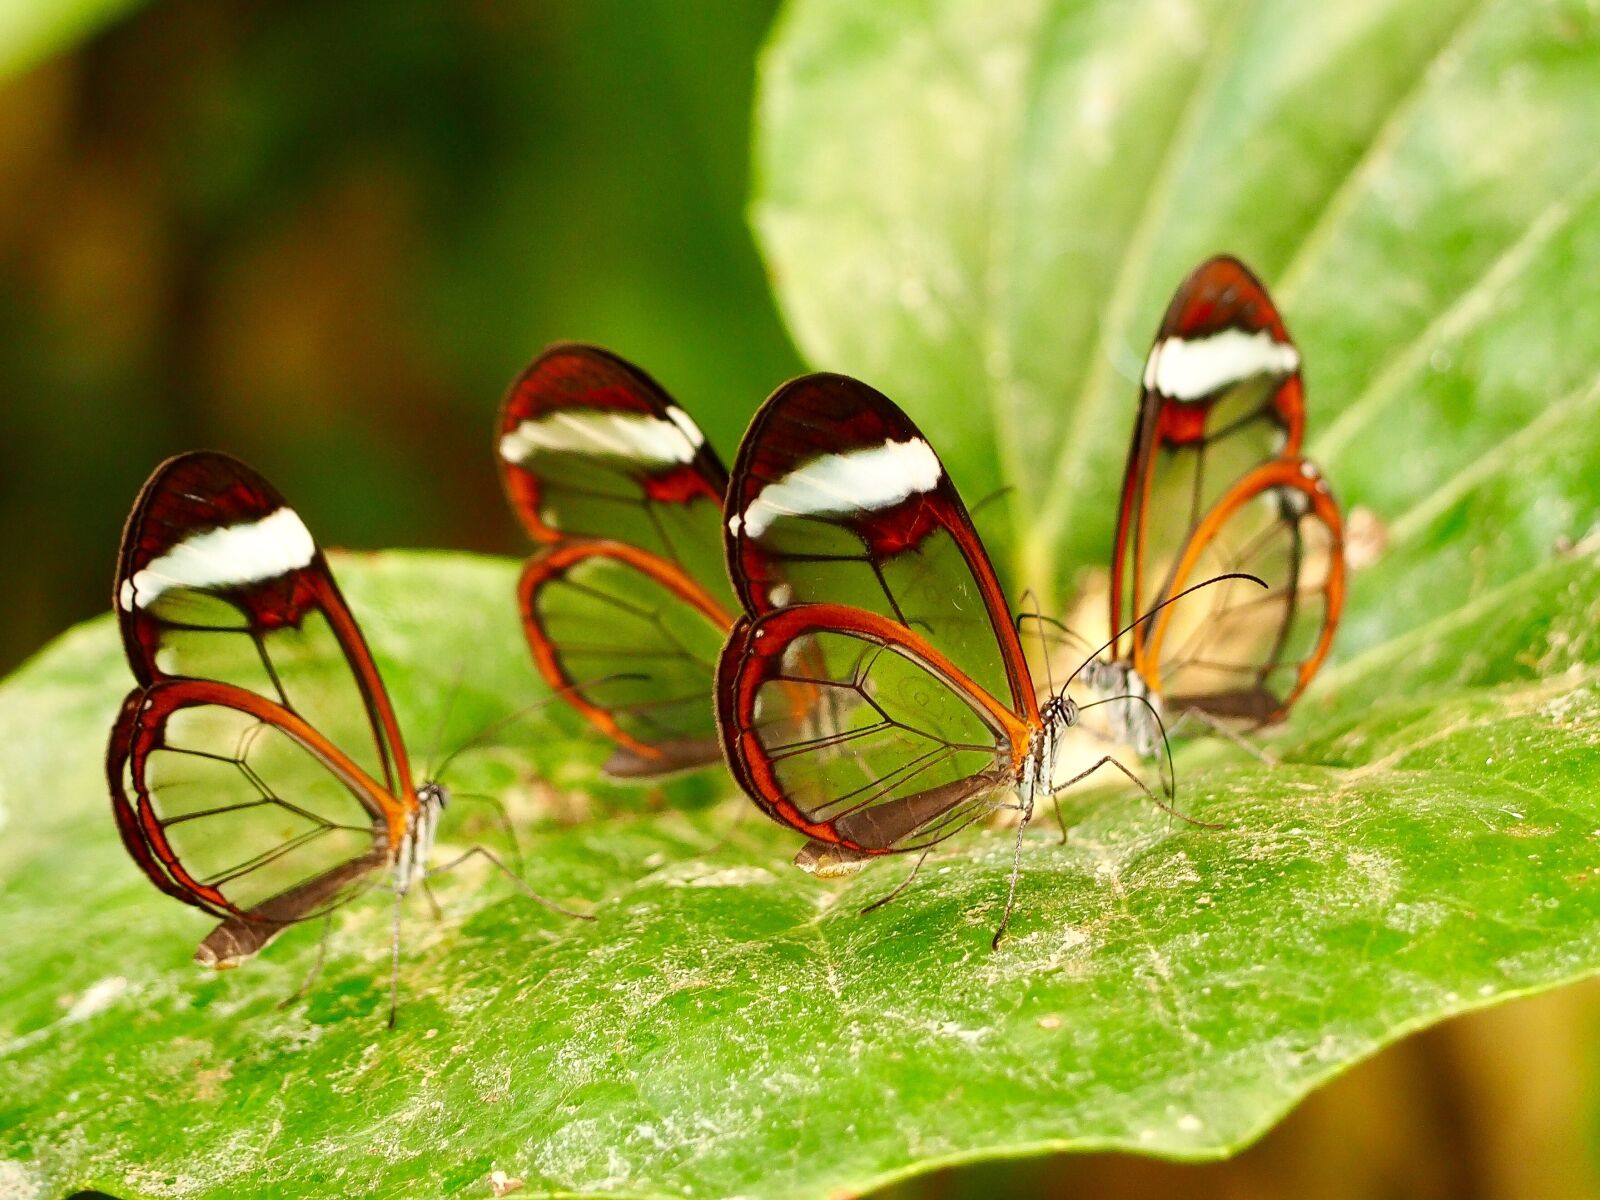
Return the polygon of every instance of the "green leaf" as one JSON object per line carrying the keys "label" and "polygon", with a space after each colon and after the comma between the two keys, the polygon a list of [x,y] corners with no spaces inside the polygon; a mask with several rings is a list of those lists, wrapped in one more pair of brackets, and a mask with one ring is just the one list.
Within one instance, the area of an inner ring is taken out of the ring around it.
{"label": "green leaf", "polygon": [[[1375,0],[1312,7],[1290,0],[943,0],[929,4],[796,0],[763,62],[753,215],[790,325],[812,363],[859,374],[902,401],[928,427],[969,499],[1010,484],[1011,528],[994,539],[1011,550],[1013,577],[1060,597],[1090,568],[1105,565],[1142,357],[1174,286],[1198,259],[1223,249],[1243,256],[1271,285],[1305,354],[1311,418],[1310,445],[1345,500],[1367,505],[1428,548],[1469,542],[1459,521],[1441,536],[1424,528],[1445,496],[1477,483],[1520,430],[1523,450],[1549,455],[1552,432],[1590,427],[1600,369],[1600,310],[1592,285],[1600,252],[1600,169],[1590,148],[1600,139],[1600,13],[1577,0]],[[1594,438],[1562,438],[1565,470],[1550,478],[1520,472],[1511,489],[1516,528],[1464,582],[1480,591],[1546,557],[1557,534],[1582,536],[1593,513],[1593,475],[1573,458],[1594,452]],[[1379,587],[1359,586],[1345,649],[1417,624],[1439,605],[1393,603]]]}
{"label": "green leaf", "polygon": [[[129,1197],[485,1195],[492,1170],[524,1180],[532,1193],[807,1196],[859,1188],[939,1163],[1047,1149],[1122,1147],[1181,1157],[1213,1157],[1245,1143],[1318,1082],[1419,1024],[1589,973],[1600,958],[1600,745],[1600,562],[1587,550],[1559,559],[1349,664],[1275,747],[1285,764],[1273,771],[1208,746],[1187,760],[1185,804],[1223,830],[1177,825],[1121,788],[1069,796],[1070,844],[1045,829],[1029,841],[1014,937],[996,954],[987,944],[1002,901],[1012,839],[1004,829],[977,833],[932,859],[904,898],[867,918],[855,911],[900,880],[908,863],[884,866],[844,886],[821,884],[786,865],[795,839],[738,807],[698,808],[697,800],[729,789],[714,771],[676,785],[670,796],[594,784],[603,750],[561,709],[542,709],[458,759],[457,785],[503,795],[523,828],[530,883],[548,896],[596,906],[593,925],[562,920],[524,900],[491,871],[463,870],[443,881],[438,925],[415,903],[405,915],[399,1029],[385,1032],[389,911],[378,897],[339,912],[324,978],[307,999],[278,1010],[314,959],[315,930],[294,931],[237,972],[205,975],[186,960],[208,922],[152,889],[119,848],[99,775],[103,737],[127,681],[109,620],[72,631],[0,689],[4,838],[0,840],[0,1177],[59,1193],[90,1184]],[[447,747],[535,694],[511,603],[515,563],[399,553],[337,560],[336,569],[369,633],[415,747],[461,678]],[[493,833],[461,803],[450,809],[445,841],[460,846]]]}
{"label": "green leaf", "polygon": [[[814,362],[863,374],[925,421],[969,497],[1011,482],[1010,574],[1065,595],[1104,555],[1139,354],[1171,285],[1195,257],[1222,247],[1244,254],[1274,284],[1308,360],[1315,452],[1346,500],[1372,509],[1390,536],[1381,561],[1356,575],[1338,659],[1270,745],[1282,765],[1268,769],[1220,743],[1191,747],[1179,761],[1185,809],[1222,829],[1175,823],[1123,786],[1067,795],[1068,844],[1041,823],[1029,838],[1012,940],[990,952],[1012,854],[1007,830],[976,831],[938,853],[902,899],[865,918],[856,911],[904,877],[906,862],[826,885],[787,866],[796,839],[752,815],[715,770],[654,791],[599,783],[605,748],[560,706],[535,711],[455,761],[453,784],[504,798],[523,833],[529,884],[556,899],[595,904],[592,926],[547,914],[490,871],[464,868],[440,886],[444,920],[405,913],[400,1028],[385,1032],[389,913],[379,897],[340,911],[321,984],[280,1011],[314,957],[315,930],[294,931],[237,973],[201,976],[185,961],[207,922],[150,888],[117,844],[99,771],[105,733],[127,681],[108,621],[74,630],[0,688],[0,1182],[52,1194],[91,1184],[128,1197],[484,1195],[497,1169],[539,1194],[819,1196],[978,1157],[1111,1146],[1183,1158],[1219,1157],[1245,1144],[1318,1083],[1422,1024],[1593,973],[1600,964],[1600,539],[1596,527],[1600,174],[1593,161],[1600,18],[1578,3],[1139,4],[951,0],[917,6],[804,0],[789,7],[764,66],[756,215],[793,327]],[[419,756],[448,707],[447,748],[538,695],[511,603],[515,563],[397,553],[337,561]],[[444,833],[452,846],[495,837],[493,823],[458,803]]]}
{"label": "green leaf", "polygon": [[[1283,755],[1300,769],[1340,770],[1307,790],[1347,798],[1354,779],[1374,804],[1409,805],[1464,822],[1584,795],[1594,779],[1582,724],[1522,742],[1529,703],[1571,715],[1588,709],[1593,551],[1600,475],[1600,169],[1589,149],[1600,132],[1600,16],[1591,4],[1494,0],[1308,6],[1287,0],[1122,3],[958,0],[862,7],[837,0],[793,0],[763,63],[752,216],[791,328],[812,364],[861,375],[898,398],[928,427],[969,499],[1009,486],[1009,522],[985,531],[1012,583],[1089,610],[1103,580],[1141,360],[1173,286],[1203,255],[1230,250],[1252,263],[1271,284],[1303,349],[1310,392],[1311,453],[1387,549],[1376,566],[1356,574],[1334,661],[1288,734]],[[1308,910],[1253,944],[1273,972],[1290,945],[1333,937],[1327,920]],[[1455,749],[1474,720],[1498,722],[1526,780],[1506,776],[1504,751],[1463,762]],[[1499,873],[1504,862],[1421,840],[1396,859],[1402,878],[1421,883],[1411,858],[1448,851],[1445,871]],[[1324,855],[1392,856],[1381,832],[1355,820],[1339,827]],[[1408,985],[1404,939],[1367,1004],[1378,1014]],[[1272,806],[1276,784],[1221,770],[1203,779]],[[1349,964],[1330,961],[1304,976],[1319,996],[1347,995]],[[1544,896],[1570,878],[1545,857],[1517,886]],[[1226,1091],[1265,1121],[1273,1107],[1243,1074]],[[1138,1119],[1159,1130],[1159,1113],[1146,1109],[1108,1134],[1114,1145],[1139,1145]],[[1241,1054],[1262,1054],[1257,1011],[1239,1013]],[[1374,707],[1403,699],[1396,729],[1385,734]],[[1177,982],[1170,1012],[1195,1003],[1194,987]],[[1222,1154],[1238,1143],[1207,1132],[1205,1150]],[[1332,1037],[1347,1014],[1330,1001],[1325,1020]],[[1130,892],[1134,912],[1159,902]],[[1285,822],[1256,810],[1253,826]]]}
{"label": "green leaf", "polygon": [[0,79],[16,74],[52,54],[68,47],[135,7],[142,0],[0,0]]}

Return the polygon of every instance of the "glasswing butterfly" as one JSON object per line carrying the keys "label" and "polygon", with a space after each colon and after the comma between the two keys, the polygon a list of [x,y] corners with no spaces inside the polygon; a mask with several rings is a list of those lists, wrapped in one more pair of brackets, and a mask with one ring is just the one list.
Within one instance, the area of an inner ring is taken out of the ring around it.
{"label": "glasswing butterfly", "polygon": [[[123,534],[113,595],[125,652],[138,685],[125,698],[111,735],[106,764],[114,815],[126,850],[160,890],[221,919],[195,952],[198,963],[219,969],[237,966],[296,922],[327,914],[379,882],[388,881],[396,902],[390,1023],[394,1024],[400,899],[433,872],[428,863],[449,791],[437,781],[416,782],[392,705],[374,660],[320,549],[300,517],[265,479],[237,459],[211,451],[170,458],[156,469],[139,494]],[[512,875],[524,892],[557,912],[580,917],[536,895]],[[481,854],[511,874],[489,850],[477,846],[460,857]]]}
{"label": "glasswing butterfly", "polygon": [[530,536],[545,547],[528,561],[518,586],[523,626],[535,664],[546,680],[617,745],[604,769],[616,777],[646,777],[715,763],[721,758],[711,697],[714,665],[736,610],[722,561],[721,518],[728,473],[694,422],[651,377],[621,358],[595,346],[561,343],[546,350],[513,382],[497,422],[497,456],[510,505]]}
{"label": "glasswing butterfly", "polygon": [[1038,796],[1053,794],[1110,764],[1150,795],[1149,789],[1109,754],[1061,782],[1056,779],[1058,742],[1078,720],[1078,707],[1064,688],[1040,701],[1003,590],[963,502],[927,439],[899,407],[865,383],[840,375],[817,373],[779,387],[755,417],[738,450],[725,508],[727,568],[744,609],[719,660],[715,689],[723,744],[734,778],[766,814],[810,838],[795,865],[822,876],[847,874],[877,856],[927,850],[998,807],[1020,809],[1016,851],[997,945],[1009,922],[1019,873],[1022,838]]}
{"label": "glasswing butterfly", "polygon": [[[1151,757],[1161,743],[1163,714],[1192,717],[1224,732],[1281,722],[1327,656],[1344,603],[1345,567],[1341,514],[1318,467],[1301,456],[1305,416],[1300,354],[1262,283],[1237,259],[1221,255],[1202,262],[1177,288],[1148,357],[1122,489],[1111,564],[1109,653],[1081,669],[1085,684],[1102,696],[1122,698],[1107,705],[1111,737]],[[1200,578],[1244,572],[1267,582],[1266,593],[1228,581],[1180,604],[1170,603]],[[1149,620],[1125,622],[1161,607]]]}

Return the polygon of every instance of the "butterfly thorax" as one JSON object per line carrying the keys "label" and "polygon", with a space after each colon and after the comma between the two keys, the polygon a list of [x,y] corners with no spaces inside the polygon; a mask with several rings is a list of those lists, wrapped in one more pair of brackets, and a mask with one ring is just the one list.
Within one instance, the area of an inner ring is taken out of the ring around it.
{"label": "butterfly thorax", "polygon": [[1041,724],[1031,739],[1020,783],[1024,805],[1030,805],[1035,788],[1051,790],[1058,747],[1068,731],[1078,723],[1079,716],[1077,703],[1063,691],[1049,697],[1040,709]]}
{"label": "butterfly thorax", "polygon": [[1107,736],[1114,741],[1132,745],[1141,757],[1154,757],[1160,743],[1161,731],[1159,716],[1162,707],[1160,695],[1152,691],[1142,676],[1126,661],[1101,658],[1092,661],[1083,668],[1080,677],[1086,687],[1102,700],[1107,724]]}
{"label": "butterfly thorax", "polygon": [[394,865],[394,888],[399,893],[404,895],[413,882],[425,876],[433,847],[439,818],[450,799],[449,791],[443,784],[428,780],[417,787],[415,793],[417,804],[408,814],[406,831],[396,855]]}

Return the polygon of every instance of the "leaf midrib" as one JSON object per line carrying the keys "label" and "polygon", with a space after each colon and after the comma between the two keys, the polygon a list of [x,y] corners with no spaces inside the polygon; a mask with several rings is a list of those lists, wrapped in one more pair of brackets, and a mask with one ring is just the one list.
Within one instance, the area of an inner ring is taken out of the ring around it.
{"label": "leaf midrib", "polygon": [[[1219,26],[1196,75],[1181,117],[1173,124],[1138,219],[1123,248],[1110,299],[1097,322],[1095,346],[1124,336],[1147,277],[1157,238],[1165,223],[1179,175],[1206,123],[1221,84],[1233,62],[1246,16],[1258,0],[1239,0]],[[1093,435],[1073,436],[1069,431],[1062,441],[1051,477],[1043,482],[1046,496],[1032,526],[1024,535],[1023,563],[1036,573],[1028,577],[1047,595],[1049,608],[1056,609],[1055,591],[1061,584],[1058,571],[1061,534],[1069,526],[1079,497],[1089,492],[1082,484],[1091,451],[1097,448]],[[1105,409],[1111,403],[1113,364],[1105,353],[1093,353],[1073,404],[1067,410],[1070,425],[1087,432],[1107,426]],[[1096,504],[1104,500],[1095,492]]]}

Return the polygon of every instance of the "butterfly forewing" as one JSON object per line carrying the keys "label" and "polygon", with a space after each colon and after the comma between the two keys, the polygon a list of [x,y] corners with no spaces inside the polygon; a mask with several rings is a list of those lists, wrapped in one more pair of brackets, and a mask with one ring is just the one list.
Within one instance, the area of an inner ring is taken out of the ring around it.
{"label": "butterfly forewing", "polygon": [[[1176,559],[1203,517],[1242,475],[1265,461],[1297,454],[1304,433],[1304,406],[1299,354],[1265,288],[1238,260],[1221,255],[1201,263],[1179,287],[1164,318],[1148,358],[1121,499],[1113,559],[1111,624],[1115,632],[1166,596]],[[1147,623],[1132,632],[1135,643],[1149,635]]]}
{"label": "butterfly forewing", "polygon": [[1135,646],[1134,665],[1176,712],[1192,707],[1217,716],[1259,724],[1281,719],[1325,659],[1342,609],[1345,565],[1340,512],[1327,484],[1310,462],[1286,457],[1247,471],[1203,517],[1172,571],[1172,592],[1229,572],[1247,572],[1267,583],[1266,590],[1244,579],[1224,580],[1162,610],[1149,623],[1149,635]]}
{"label": "butterfly forewing", "polygon": [[125,532],[113,599],[130,665],[141,685],[177,677],[224,681],[278,703],[298,715],[393,792],[410,794],[409,766],[389,702],[368,649],[315,542],[299,516],[264,478],[229,455],[203,452],[174,457],[156,470],[138,498]]}
{"label": "butterfly forewing", "polygon": [[927,440],[895,403],[860,380],[821,373],[793,381],[778,389],[756,416],[739,450],[728,500],[728,568],[746,611],[755,614],[806,601],[845,604],[888,618],[935,646],[978,690],[1009,699],[1016,711],[1034,712],[1034,700],[1001,588],[961,499]]}
{"label": "butterfly forewing", "polygon": [[814,839],[795,861],[818,871],[857,856],[923,849],[944,839],[999,802],[1018,778],[1041,717],[997,578],[957,492],[927,440],[900,408],[864,383],[841,376],[815,374],[778,389],[751,424],[736,461],[727,509],[729,569],[748,615],[737,624],[720,661],[717,697],[724,744],[737,779],[766,812]]}
{"label": "butterfly forewing", "polygon": [[709,594],[725,602],[729,590],[720,560],[720,519],[728,475],[696,425],[649,375],[597,346],[561,345],[546,351],[515,380],[501,412],[497,449],[508,496],[520,521],[535,540],[550,543],[581,537],[620,541],[673,564]]}
{"label": "butterfly forewing", "polygon": [[511,505],[530,535],[551,548],[528,563],[520,589],[524,626],[535,662],[551,686],[567,688],[571,703],[620,745],[608,769],[617,774],[646,774],[713,761],[717,756],[710,673],[736,607],[722,565],[721,516],[727,473],[693,421],[646,373],[598,347],[561,344],[543,353],[514,383],[500,415],[497,451]]}

